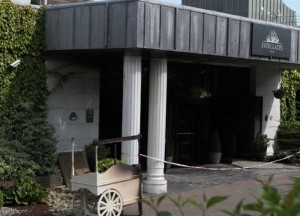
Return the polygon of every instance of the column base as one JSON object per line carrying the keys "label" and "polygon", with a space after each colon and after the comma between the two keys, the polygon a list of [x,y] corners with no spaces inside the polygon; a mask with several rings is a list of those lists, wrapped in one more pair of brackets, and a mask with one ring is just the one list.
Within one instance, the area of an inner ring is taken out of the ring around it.
{"label": "column base", "polygon": [[167,180],[144,180],[143,183],[143,191],[144,193],[157,194],[167,193]]}

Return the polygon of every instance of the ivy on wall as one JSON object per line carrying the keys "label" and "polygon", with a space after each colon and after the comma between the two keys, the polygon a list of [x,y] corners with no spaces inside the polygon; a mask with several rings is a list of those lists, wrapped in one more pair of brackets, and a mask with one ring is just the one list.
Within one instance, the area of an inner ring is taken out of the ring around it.
{"label": "ivy on wall", "polygon": [[285,94],[283,99],[281,99],[281,121],[284,122],[295,122],[297,113],[296,106],[296,93],[300,86],[300,72],[299,72],[295,70],[291,71],[292,70],[285,70],[283,73],[281,87]]}
{"label": "ivy on wall", "polygon": [[[54,135],[54,129],[47,121],[47,110],[46,102],[49,95],[46,82],[45,53],[44,18],[44,8],[36,10],[29,6],[20,7],[15,5],[9,0],[2,0],[0,3],[0,150],[2,141],[8,146],[7,142],[13,142],[17,141],[20,145],[27,147],[21,153],[27,154],[38,166],[39,170],[34,173],[39,174],[50,174],[56,171],[56,146],[57,140]],[[9,65],[18,59],[21,60],[20,66],[14,68]],[[3,168],[12,165],[7,163],[6,166],[0,166],[0,173],[8,171]],[[1,150],[0,153],[0,164],[6,163],[1,160]]]}
{"label": "ivy on wall", "polygon": [[[1,84],[0,93],[1,114],[6,109],[10,109],[16,102],[20,100],[32,101],[36,104],[44,104],[48,94],[46,86],[46,77],[44,59],[45,61],[44,25],[44,11],[43,9],[36,11],[29,6],[19,7],[10,2],[10,0],[3,0],[0,5],[0,86]],[[21,63],[19,67],[15,68],[8,66],[17,59],[21,59]]]}

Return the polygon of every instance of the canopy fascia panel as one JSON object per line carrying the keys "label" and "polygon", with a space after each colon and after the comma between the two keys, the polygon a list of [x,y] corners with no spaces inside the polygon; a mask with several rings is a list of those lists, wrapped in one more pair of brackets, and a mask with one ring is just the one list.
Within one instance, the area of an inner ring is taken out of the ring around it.
{"label": "canopy fascia panel", "polygon": [[[132,49],[153,50],[157,53],[177,53],[181,55],[188,54],[222,57],[239,58],[245,60],[253,60],[277,62],[296,65],[300,64],[300,48],[299,44],[300,34],[299,28],[263,21],[196,8],[172,4],[161,3],[160,1],[146,0],[125,0],[121,1],[93,2],[74,4],[46,6],[46,24],[45,22],[47,48],[49,51],[72,50],[109,50]],[[291,30],[291,46],[289,59],[283,59],[267,57],[251,56],[252,25],[253,23],[285,29]]]}

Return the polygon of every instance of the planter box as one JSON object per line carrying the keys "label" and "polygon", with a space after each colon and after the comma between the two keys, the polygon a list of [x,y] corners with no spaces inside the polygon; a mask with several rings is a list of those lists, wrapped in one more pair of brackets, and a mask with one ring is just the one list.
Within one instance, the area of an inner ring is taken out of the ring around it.
{"label": "planter box", "polygon": [[257,145],[254,149],[254,156],[256,160],[261,161],[265,160],[267,148],[267,146],[257,147]]}
{"label": "planter box", "polygon": [[209,156],[208,160],[210,161],[207,161],[211,164],[219,164],[221,159],[222,153],[220,152],[209,152]]}
{"label": "planter box", "polygon": [[54,174],[46,176],[34,176],[33,179],[34,180],[38,183],[42,185],[45,188],[54,188],[63,185],[63,179],[60,173],[56,173],[58,174]]}

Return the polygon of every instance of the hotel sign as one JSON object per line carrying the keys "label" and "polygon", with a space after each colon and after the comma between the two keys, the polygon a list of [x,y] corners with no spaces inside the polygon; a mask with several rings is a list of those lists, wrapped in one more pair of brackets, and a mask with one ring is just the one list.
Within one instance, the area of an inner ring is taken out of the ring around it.
{"label": "hotel sign", "polygon": [[252,35],[252,55],[258,56],[273,57],[278,58],[289,59],[290,58],[291,38],[291,32],[289,29],[285,29],[276,27],[263,25],[259,24],[253,24]]}

